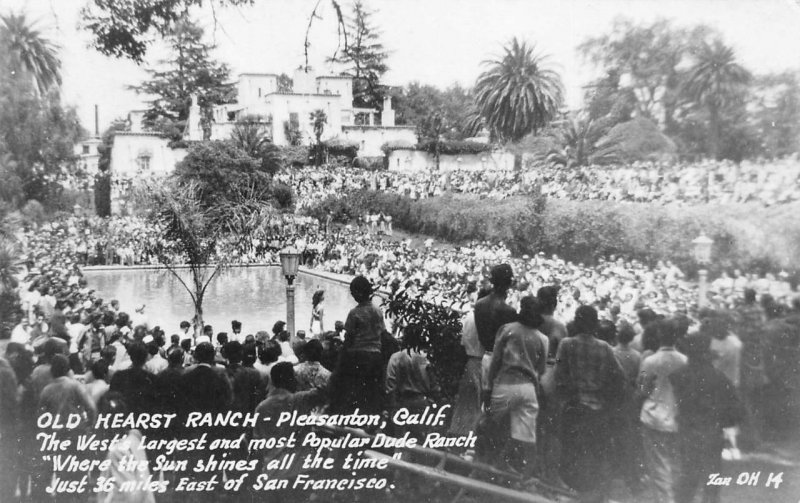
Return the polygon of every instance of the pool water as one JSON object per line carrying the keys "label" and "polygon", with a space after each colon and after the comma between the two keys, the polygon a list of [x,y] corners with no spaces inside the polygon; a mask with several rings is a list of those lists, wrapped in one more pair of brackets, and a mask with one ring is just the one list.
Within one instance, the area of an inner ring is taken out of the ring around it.
{"label": "pool water", "polygon": [[[286,281],[279,266],[261,266],[257,267],[231,267],[220,272],[207,288],[203,304],[205,324],[211,324],[215,332],[231,332],[231,320],[238,320],[243,323],[242,334],[252,334],[262,329],[269,333],[276,320],[286,321]],[[105,301],[118,300],[122,311],[132,315],[136,307],[146,304],[145,313],[151,327],[158,325],[169,335],[178,332],[181,320],[191,321],[194,311],[190,296],[181,283],[167,270],[121,269],[117,270],[87,270],[83,272],[89,286]],[[300,272],[295,281],[295,329],[309,331],[313,293],[320,288],[325,290],[324,313],[324,330],[332,330],[336,320],[345,321],[348,311],[356,305],[346,284]],[[189,271],[181,270],[181,276],[187,284],[191,284]]]}

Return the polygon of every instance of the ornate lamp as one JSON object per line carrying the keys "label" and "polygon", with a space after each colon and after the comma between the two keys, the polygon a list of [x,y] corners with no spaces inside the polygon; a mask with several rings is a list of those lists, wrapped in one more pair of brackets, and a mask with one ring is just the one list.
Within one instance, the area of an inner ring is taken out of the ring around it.
{"label": "ornate lamp", "polygon": [[300,253],[292,247],[287,247],[280,251],[279,255],[283,273],[287,281],[288,285],[292,285],[293,281],[297,274],[299,266]]}
{"label": "ornate lamp", "polygon": [[692,241],[694,254],[694,257],[698,264],[705,265],[709,264],[711,260],[711,253],[713,244],[713,240],[706,236],[705,234],[701,233],[701,235]]}
{"label": "ornate lamp", "polygon": [[693,246],[694,258],[701,268],[698,272],[699,277],[698,300],[698,307],[703,308],[707,306],[707,271],[704,266],[708,265],[711,261],[711,256],[713,240],[701,232],[701,235],[692,241]]}
{"label": "ornate lamp", "polygon": [[294,335],[295,321],[295,289],[293,282],[298,272],[299,266],[300,253],[292,247],[287,247],[279,252],[282,270],[287,282],[286,290],[287,310],[287,328],[290,334]]}

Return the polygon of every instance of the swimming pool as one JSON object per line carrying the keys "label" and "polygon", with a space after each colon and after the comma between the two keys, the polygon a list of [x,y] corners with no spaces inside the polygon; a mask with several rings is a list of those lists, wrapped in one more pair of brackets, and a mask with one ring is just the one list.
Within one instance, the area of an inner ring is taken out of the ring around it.
{"label": "swimming pool", "polygon": [[[232,267],[222,270],[208,287],[203,304],[205,323],[213,326],[215,334],[223,331],[231,333],[231,321],[235,319],[243,322],[242,333],[248,334],[263,330],[270,332],[273,324],[279,320],[286,321],[286,282],[279,266],[256,266],[252,267]],[[169,335],[178,332],[181,320],[191,321],[194,311],[190,296],[178,280],[164,269],[130,269],[96,270],[86,269],[83,273],[89,285],[105,301],[118,300],[122,311],[133,314],[136,307],[146,304],[145,313],[151,326],[159,325]],[[347,284],[301,271],[295,281],[295,330],[309,330],[313,292],[320,288],[325,290],[325,303],[324,330],[332,330],[336,320],[345,321],[348,312],[356,304],[350,295]],[[181,270],[181,276],[187,283],[190,276],[187,270]],[[375,299],[377,306],[381,300]]]}

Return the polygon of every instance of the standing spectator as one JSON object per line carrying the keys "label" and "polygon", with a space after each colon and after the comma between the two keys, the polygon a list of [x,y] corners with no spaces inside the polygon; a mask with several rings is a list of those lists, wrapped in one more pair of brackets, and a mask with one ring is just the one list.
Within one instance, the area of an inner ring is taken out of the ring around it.
{"label": "standing spectator", "polygon": [[319,290],[315,291],[312,297],[312,309],[309,332],[313,338],[320,338],[324,332],[324,325],[323,321],[324,317],[324,290]]}
{"label": "standing spectator", "polygon": [[17,428],[17,422],[19,418],[17,391],[17,379],[14,371],[9,362],[4,358],[0,357],[0,501],[10,501],[14,499],[18,472],[18,468],[14,458],[20,454],[15,454],[18,435]]}
{"label": "standing spectator", "polygon": [[111,379],[110,390],[121,394],[127,409],[132,413],[140,414],[149,412],[153,406],[155,401],[154,395],[155,389],[155,376],[144,368],[148,355],[148,350],[142,342],[137,341],[132,343],[127,347],[132,367],[115,372]]}
{"label": "standing spectator", "polygon": [[88,393],[93,402],[97,405],[101,399],[109,389],[108,376],[108,363],[101,359],[91,364],[90,372],[88,374],[85,386]]}
{"label": "standing spectator", "polygon": [[488,372],[492,357],[492,351],[494,347],[495,338],[500,327],[506,324],[516,321],[517,315],[516,311],[506,303],[506,298],[513,281],[513,270],[509,264],[501,264],[491,268],[490,279],[493,288],[490,294],[476,302],[474,310],[475,322],[479,340],[485,351],[482,362],[482,381],[484,388],[489,385]]}
{"label": "standing spectator", "polygon": [[704,484],[709,473],[721,473],[721,454],[723,447],[723,428],[735,426],[744,417],[744,411],[731,382],[711,364],[710,337],[702,333],[688,338],[683,346],[688,356],[688,365],[672,373],[669,377],[677,402],[678,448],[680,459],[680,469],[675,488],[675,503],[692,503],[698,487],[703,484],[704,501],[712,503],[719,502],[719,486]]}
{"label": "standing spectator", "polygon": [[614,456],[615,466],[617,470],[633,492],[638,494],[642,488],[640,467],[643,461],[641,431],[639,424],[640,402],[637,398],[637,383],[642,359],[641,354],[629,346],[635,335],[635,331],[632,325],[626,322],[622,322],[617,333],[617,345],[614,349],[614,355],[622,368],[625,380],[623,399],[615,416],[616,426],[613,430],[615,452]]}
{"label": "standing spectator", "polygon": [[659,344],[659,349],[642,362],[638,385],[641,393],[645,398],[640,415],[640,419],[643,426],[643,438],[645,457],[657,502],[666,503],[674,501],[673,487],[676,479],[678,464],[677,437],[678,425],[676,420],[677,410],[677,402],[670,380],[671,375],[687,365],[687,357],[676,350],[675,346],[678,328],[673,320],[656,321]]}
{"label": "standing spectator", "polygon": [[[481,414],[483,388],[481,362],[485,351],[479,340],[474,317],[474,310],[471,310],[465,317],[462,323],[461,345],[465,348],[467,362],[461,378],[449,430],[452,435],[466,435],[469,431],[474,431]],[[482,288],[478,291],[477,298],[481,299],[488,295],[492,290]]]}
{"label": "standing spectator", "polygon": [[[77,454],[77,436],[87,431],[93,425],[97,408],[81,383],[69,376],[70,370],[69,360],[63,355],[55,355],[52,360],[50,372],[53,378],[52,382],[45,387],[41,394],[38,404],[38,417],[45,412],[65,418],[72,414],[77,414],[84,418],[81,424],[67,430],[58,432],[61,440],[71,439],[70,447],[63,451],[63,455]],[[44,491],[51,481],[52,472],[52,462],[47,461],[40,465],[38,475],[35,479],[34,490],[31,496],[34,501],[43,501],[47,499]],[[63,472],[59,474],[62,480],[73,481],[80,480],[84,473],[79,472]],[[59,494],[56,501],[80,501],[80,494]]]}
{"label": "standing spectator", "polygon": [[585,499],[603,498],[608,490],[609,474],[610,420],[613,409],[619,403],[623,390],[623,372],[609,345],[595,337],[598,324],[597,310],[590,306],[581,306],[576,311],[573,326],[576,335],[562,340],[556,356],[555,380],[557,392],[564,405],[561,421],[561,440],[562,444],[561,475],[566,483],[581,493]]}
{"label": "standing spectator", "polygon": [[232,384],[233,392],[233,409],[244,413],[253,412],[255,408],[265,397],[265,392],[264,381],[258,371],[251,366],[243,366],[242,362],[244,355],[244,350],[241,344],[237,341],[233,341],[226,344],[224,352],[228,361],[227,369],[227,374]]}
{"label": "standing spectator", "polygon": [[327,388],[330,379],[331,373],[321,365],[320,360],[322,358],[323,350],[322,343],[316,339],[312,339],[305,344],[303,351],[304,361],[295,367],[295,371],[298,391],[304,391],[315,388]]}
{"label": "standing spectator", "polygon": [[549,342],[546,336],[537,330],[543,320],[538,308],[538,301],[531,295],[521,298],[520,305],[519,321],[504,325],[500,329],[496,338],[489,370],[486,396],[489,403],[489,417],[494,425],[499,418],[509,414],[512,445],[505,450],[513,456],[510,464],[527,476],[532,476],[535,465],[537,417],[539,409],[537,396],[541,378],[545,370]]}
{"label": "standing spectator", "polygon": [[559,288],[553,285],[541,287],[537,292],[537,297],[542,314],[543,324],[537,329],[549,338],[547,366],[541,381],[541,388],[542,394],[539,398],[540,411],[539,412],[540,438],[538,442],[542,459],[544,476],[558,485],[563,485],[558,472],[561,450],[559,430],[561,407],[557,398],[554,375],[556,362],[556,356],[559,343],[568,336],[566,325],[553,314],[558,306],[558,298]]}
{"label": "standing spectator", "polygon": [[148,351],[149,357],[145,365],[145,369],[151,373],[157,375],[168,367],[168,362],[160,353],[160,348],[155,340],[147,341],[146,347]]}
{"label": "standing spectator", "polygon": [[[430,363],[428,359],[426,349],[420,348],[410,349],[414,346],[425,345],[421,337],[421,330],[419,326],[411,325],[404,328],[403,347],[390,356],[386,373],[386,391],[389,411],[393,414],[398,408],[405,408],[412,414],[422,414],[425,408],[431,404],[436,393],[435,386],[435,381],[430,374]],[[402,431],[396,431],[395,435],[400,436],[409,430],[415,438],[421,438],[426,430],[418,425],[401,427]]]}
{"label": "standing spectator", "polygon": [[358,276],[351,281],[350,288],[351,295],[358,305],[349,312],[344,327],[346,335],[337,366],[331,377],[331,410],[335,413],[352,413],[356,408],[362,413],[379,413],[383,407],[383,380],[384,370],[381,349],[381,334],[385,329],[383,313],[372,304],[373,287],[369,280],[363,276]]}
{"label": "standing spectator", "polygon": [[747,413],[746,418],[742,425],[742,448],[751,450],[757,448],[761,442],[761,433],[763,429],[763,421],[765,405],[762,400],[766,395],[765,390],[768,380],[764,363],[764,349],[763,332],[766,321],[766,315],[764,310],[756,301],[756,291],[747,287],[744,291],[744,304],[737,309],[738,321],[738,333],[742,342],[741,365],[741,386],[742,396]]}

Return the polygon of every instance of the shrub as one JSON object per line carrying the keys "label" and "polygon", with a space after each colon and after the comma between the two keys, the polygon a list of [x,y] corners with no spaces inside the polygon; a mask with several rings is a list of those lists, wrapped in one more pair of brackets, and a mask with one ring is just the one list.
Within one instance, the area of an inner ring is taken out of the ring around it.
{"label": "shrub", "polygon": [[396,140],[389,142],[385,143],[381,146],[381,150],[387,155],[391,152],[397,150],[412,150],[416,148],[414,144],[404,140]]}
{"label": "shrub", "polygon": [[324,142],[325,151],[329,156],[338,157],[345,157],[351,161],[358,156],[359,144],[354,141],[350,141],[335,138]]}
{"label": "shrub", "polygon": [[360,168],[370,170],[381,170],[386,169],[386,158],[382,156],[376,157],[357,157],[354,161],[354,166]]}
{"label": "shrub", "polygon": [[300,166],[305,166],[310,164],[310,154],[308,146],[289,146],[279,147],[279,153],[285,166],[291,166],[295,167]]}
{"label": "shrub", "polygon": [[345,222],[365,212],[381,212],[392,215],[396,227],[414,233],[427,234],[456,243],[477,240],[504,242],[515,254],[554,253],[567,260],[590,264],[611,254],[652,263],[668,259],[692,275],[697,268],[692,256],[691,241],[703,231],[714,240],[714,261],[710,269],[712,275],[724,268],[739,268],[759,271],[797,268],[800,249],[800,226],[794,217],[800,204],[755,209],[751,205],[725,206],[667,207],[644,204],[616,204],[603,201],[572,201],[523,196],[490,202],[475,196],[445,196],[415,201],[400,195],[361,190],[329,198],[306,212],[319,218],[331,211],[337,221]]}
{"label": "shrub", "polygon": [[294,194],[291,187],[282,183],[274,183],[271,188],[272,197],[277,206],[280,210],[291,210],[294,206]]}
{"label": "shrub", "polygon": [[452,402],[456,395],[466,360],[466,353],[460,343],[462,326],[458,312],[446,306],[441,306],[422,301],[420,297],[410,298],[405,290],[399,290],[395,288],[388,298],[384,300],[383,307],[387,315],[394,319],[401,329],[407,329],[404,334],[405,343],[412,349],[427,349],[434,374],[441,387],[444,403]]}
{"label": "shrub", "polygon": [[[482,143],[470,141],[447,140],[438,142],[439,155],[466,155],[484,153],[492,150],[492,146],[487,143]],[[429,140],[417,145],[416,149],[431,153],[435,153],[437,145],[437,141]]]}

